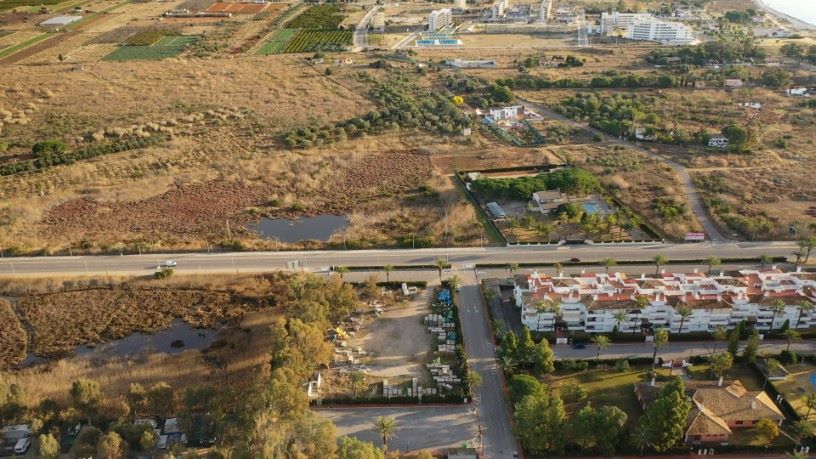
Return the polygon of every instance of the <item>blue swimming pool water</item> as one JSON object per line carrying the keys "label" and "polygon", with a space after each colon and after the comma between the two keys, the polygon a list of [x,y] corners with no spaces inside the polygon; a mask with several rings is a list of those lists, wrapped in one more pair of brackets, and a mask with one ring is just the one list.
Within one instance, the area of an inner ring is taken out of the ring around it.
{"label": "blue swimming pool water", "polygon": [[585,202],[582,204],[585,212],[590,215],[598,213],[600,210],[599,206],[596,203],[592,202]]}

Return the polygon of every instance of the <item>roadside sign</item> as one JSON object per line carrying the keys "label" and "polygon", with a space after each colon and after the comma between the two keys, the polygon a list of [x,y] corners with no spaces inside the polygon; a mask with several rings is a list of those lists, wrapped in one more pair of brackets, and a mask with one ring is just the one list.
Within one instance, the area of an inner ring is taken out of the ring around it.
{"label": "roadside sign", "polygon": [[699,232],[688,232],[685,237],[685,241],[701,241],[705,240],[705,233]]}

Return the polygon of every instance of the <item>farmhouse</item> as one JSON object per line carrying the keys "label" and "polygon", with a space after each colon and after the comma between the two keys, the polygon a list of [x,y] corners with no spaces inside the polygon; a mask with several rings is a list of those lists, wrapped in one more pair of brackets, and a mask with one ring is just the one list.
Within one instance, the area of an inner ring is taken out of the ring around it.
{"label": "farmhouse", "polygon": [[540,212],[546,214],[557,207],[559,204],[567,202],[566,197],[562,194],[560,190],[556,189],[557,190],[552,190],[540,191],[533,193],[532,197],[533,201]]}
{"label": "farmhouse", "polygon": [[[609,333],[613,331],[650,334],[655,328],[667,328],[671,333],[712,332],[718,327],[734,329],[743,321],[748,327],[764,331],[780,329],[787,322],[791,328],[804,329],[816,326],[816,312],[799,308],[804,303],[816,303],[816,280],[806,272],[785,273],[776,269],[744,270],[710,277],[698,272],[686,273],[662,273],[656,276],[629,277],[624,273],[594,273],[588,272],[572,277],[559,273],[553,277],[537,272],[516,278],[514,293],[516,306],[520,309],[522,323],[533,331],[550,332],[579,331],[590,333]],[[681,310],[690,310],[690,315],[680,314]]]}
{"label": "farmhouse", "polygon": [[485,122],[490,123],[506,121],[519,121],[525,119],[541,119],[541,116],[522,105],[511,106],[498,108],[493,108],[489,109],[488,113],[485,117]]}
{"label": "farmhouse", "polygon": [[740,88],[744,86],[744,82],[740,79],[732,78],[730,79],[725,79],[723,85],[727,88],[733,88],[731,89]]}
{"label": "farmhouse", "polygon": [[805,87],[800,87],[798,88],[791,88],[786,90],[786,93],[788,96],[805,97],[809,96],[809,89]]}
{"label": "farmhouse", "polygon": [[722,136],[712,136],[708,142],[708,147],[720,148],[722,149],[728,147],[729,143],[729,138]]}
{"label": "farmhouse", "polygon": [[[691,444],[710,443],[727,443],[733,429],[752,428],[760,419],[770,419],[781,424],[785,417],[764,391],[747,391],[740,382],[737,380],[725,385],[715,382],[701,382],[687,381],[686,392],[692,403],[692,409],[688,417],[684,437],[686,442]],[[635,393],[643,409],[646,409],[655,401],[663,384],[641,382],[635,385]]]}

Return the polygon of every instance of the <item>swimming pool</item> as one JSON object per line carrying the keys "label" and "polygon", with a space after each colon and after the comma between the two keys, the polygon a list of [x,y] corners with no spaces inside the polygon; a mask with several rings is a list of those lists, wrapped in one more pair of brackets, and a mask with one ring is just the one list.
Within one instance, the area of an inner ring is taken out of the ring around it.
{"label": "swimming pool", "polygon": [[592,215],[597,213],[601,210],[597,203],[591,202],[584,202],[582,205],[584,210],[586,214]]}

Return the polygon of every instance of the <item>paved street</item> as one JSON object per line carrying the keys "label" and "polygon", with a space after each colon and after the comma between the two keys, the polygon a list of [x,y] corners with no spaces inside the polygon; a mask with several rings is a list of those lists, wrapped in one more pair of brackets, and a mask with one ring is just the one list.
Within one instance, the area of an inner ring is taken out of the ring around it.
{"label": "paved street", "polygon": [[458,447],[466,443],[473,445],[478,435],[476,417],[470,413],[471,405],[455,405],[449,406],[383,407],[361,407],[317,409],[317,413],[331,420],[337,426],[338,434],[352,436],[381,446],[382,442],[373,429],[372,422],[377,416],[393,416],[398,421],[398,430],[389,443],[389,450],[412,451],[427,449],[433,450],[450,447]]}
{"label": "paved street", "polygon": [[183,274],[225,272],[262,272],[286,269],[288,262],[299,261],[304,270],[311,271],[325,270],[332,265],[365,266],[433,264],[438,257],[444,257],[457,266],[471,267],[478,263],[546,263],[563,262],[575,258],[585,261],[599,261],[608,257],[619,260],[648,261],[659,254],[675,260],[686,259],[703,259],[712,254],[721,258],[754,257],[765,255],[789,257],[797,248],[794,242],[756,242],[748,243],[653,244],[649,245],[623,244],[610,244],[563,246],[534,246],[406,249],[311,251],[276,252],[190,253],[110,256],[8,257],[0,259],[0,275],[54,276],[100,274],[150,275],[158,265],[169,259],[177,260],[176,273]]}
{"label": "paved street", "polygon": [[498,368],[495,357],[495,350],[480,290],[477,284],[475,273],[471,270],[465,270],[458,273],[462,279],[463,284],[460,290],[458,300],[464,343],[469,359],[469,365],[482,376],[483,384],[477,388],[476,403],[477,401],[479,422],[483,435],[483,442],[485,457],[494,458],[510,458],[517,447],[512,432],[508,407],[503,390],[503,376]]}

